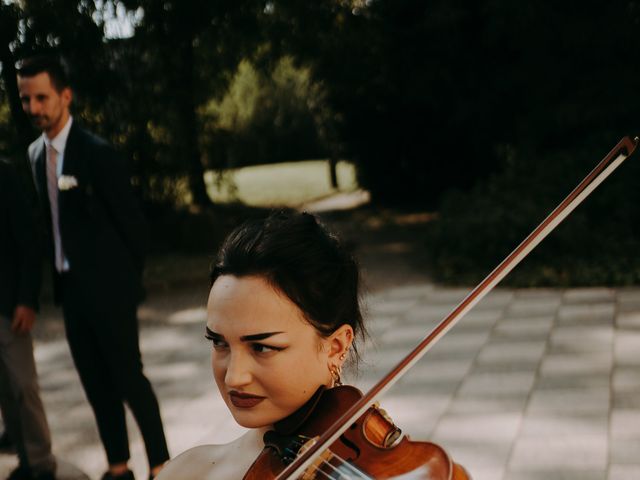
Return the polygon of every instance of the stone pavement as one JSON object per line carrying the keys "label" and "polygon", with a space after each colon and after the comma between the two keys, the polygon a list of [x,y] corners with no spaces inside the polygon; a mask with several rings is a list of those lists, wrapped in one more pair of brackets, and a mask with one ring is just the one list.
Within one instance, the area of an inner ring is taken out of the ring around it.
{"label": "stone pavement", "polygon": [[[640,289],[497,289],[482,301],[417,364],[380,402],[398,424],[415,439],[429,439],[442,445],[479,480],[603,480],[640,479]],[[196,288],[152,297],[141,309],[141,343],[147,372],[159,396],[171,454],[175,455],[196,444],[226,442],[240,433],[215,390],[209,363],[209,344],[204,338],[206,289]],[[36,334],[36,354],[43,397],[51,425],[55,454],[97,480],[106,466],[93,419],[69,355],[58,312],[48,307],[42,314]],[[440,288],[426,281],[380,289],[366,298],[372,344],[365,348],[360,374],[350,380],[364,389],[377,381],[468,293],[467,289]],[[147,472],[143,447],[134,421],[129,417],[133,467],[138,478],[146,478]],[[4,454],[0,458],[0,478],[5,478],[16,460]],[[65,478],[74,478],[65,464]]]}

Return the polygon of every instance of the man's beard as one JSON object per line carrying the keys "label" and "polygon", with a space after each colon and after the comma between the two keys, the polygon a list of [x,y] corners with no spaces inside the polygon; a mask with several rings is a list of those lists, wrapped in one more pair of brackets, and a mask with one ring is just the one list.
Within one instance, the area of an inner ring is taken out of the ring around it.
{"label": "man's beard", "polygon": [[48,116],[42,115],[31,115],[30,118],[31,124],[40,129],[44,129],[45,128],[51,124],[51,122]]}

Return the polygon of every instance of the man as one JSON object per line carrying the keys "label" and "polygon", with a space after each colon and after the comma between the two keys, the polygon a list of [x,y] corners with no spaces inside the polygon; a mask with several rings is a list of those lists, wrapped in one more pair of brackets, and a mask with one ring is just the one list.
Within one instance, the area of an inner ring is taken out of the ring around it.
{"label": "man", "polygon": [[35,479],[42,480],[55,479],[56,461],[51,452],[51,441],[49,429],[38,387],[31,332],[35,320],[41,276],[41,243],[33,212],[25,193],[24,184],[10,164],[0,158],[0,259],[0,406],[5,423],[6,432],[12,439],[18,454],[19,466],[8,476],[10,480]]}
{"label": "man", "polygon": [[145,246],[145,237],[143,217],[133,195],[125,164],[109,144],[79,127],[70,114],[72,93],[65,68],[59,60],[49,57],[35,57],[23,61],[18,70],[18,87],[23,109],[43,135],[29,146],[28,155],[48,228],[49,254],[54,266],[54,297],[62,305],[68,341],[77,370],[94,413],[110,467],[102,480],[129,480],[135,478],[128,468],[129,450],[123,401],[129,404],[144,439],[152,478],[169,458],[157,400],[150,384],[143,372],[138,339],[137,304],[142,296],[141,280]]}

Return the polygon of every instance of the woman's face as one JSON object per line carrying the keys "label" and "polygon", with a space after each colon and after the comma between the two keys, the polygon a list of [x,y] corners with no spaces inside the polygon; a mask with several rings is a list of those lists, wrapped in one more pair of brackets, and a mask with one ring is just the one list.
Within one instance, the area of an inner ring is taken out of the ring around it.
{"label": "woman's face", "polygon": [[243,276],[223,275],[216,280],[211,289],[208,302],[207,333],[213,343],[212,366],[215,379],[221,394],[236,421],[242,426],[249,428],[268,426],[294,412],[310,398],[320,385],[331,385],[330,365],[342,364],[336,360],[345,347],[333,337],[322,338],[313,326],[306,322],[301,311],[290,299],[259,276]]}

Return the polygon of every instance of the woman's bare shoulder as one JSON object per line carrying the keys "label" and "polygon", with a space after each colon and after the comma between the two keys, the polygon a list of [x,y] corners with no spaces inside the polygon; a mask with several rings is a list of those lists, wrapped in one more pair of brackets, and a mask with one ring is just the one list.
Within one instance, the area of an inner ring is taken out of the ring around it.
{"label": "woman's bare shoulder", "polygon": [[192,448],[184,452],[173,459],[167,464],[156,478],[158,480],[233,480],[241,479],[265,445],[262,442],[262,431],[254,430],[248,432],[230,443],[217,445],[203,445]]}
{"label": "woman's bare shoulder", "polygon": [[228,450],[228,445],[202,445],[187,450],[171,460],[167,464],[155,479],[159,480],[185,479],[183,480],[198,479],[221,478],[216,473],[218,469],[218,464],[225,455]]}

